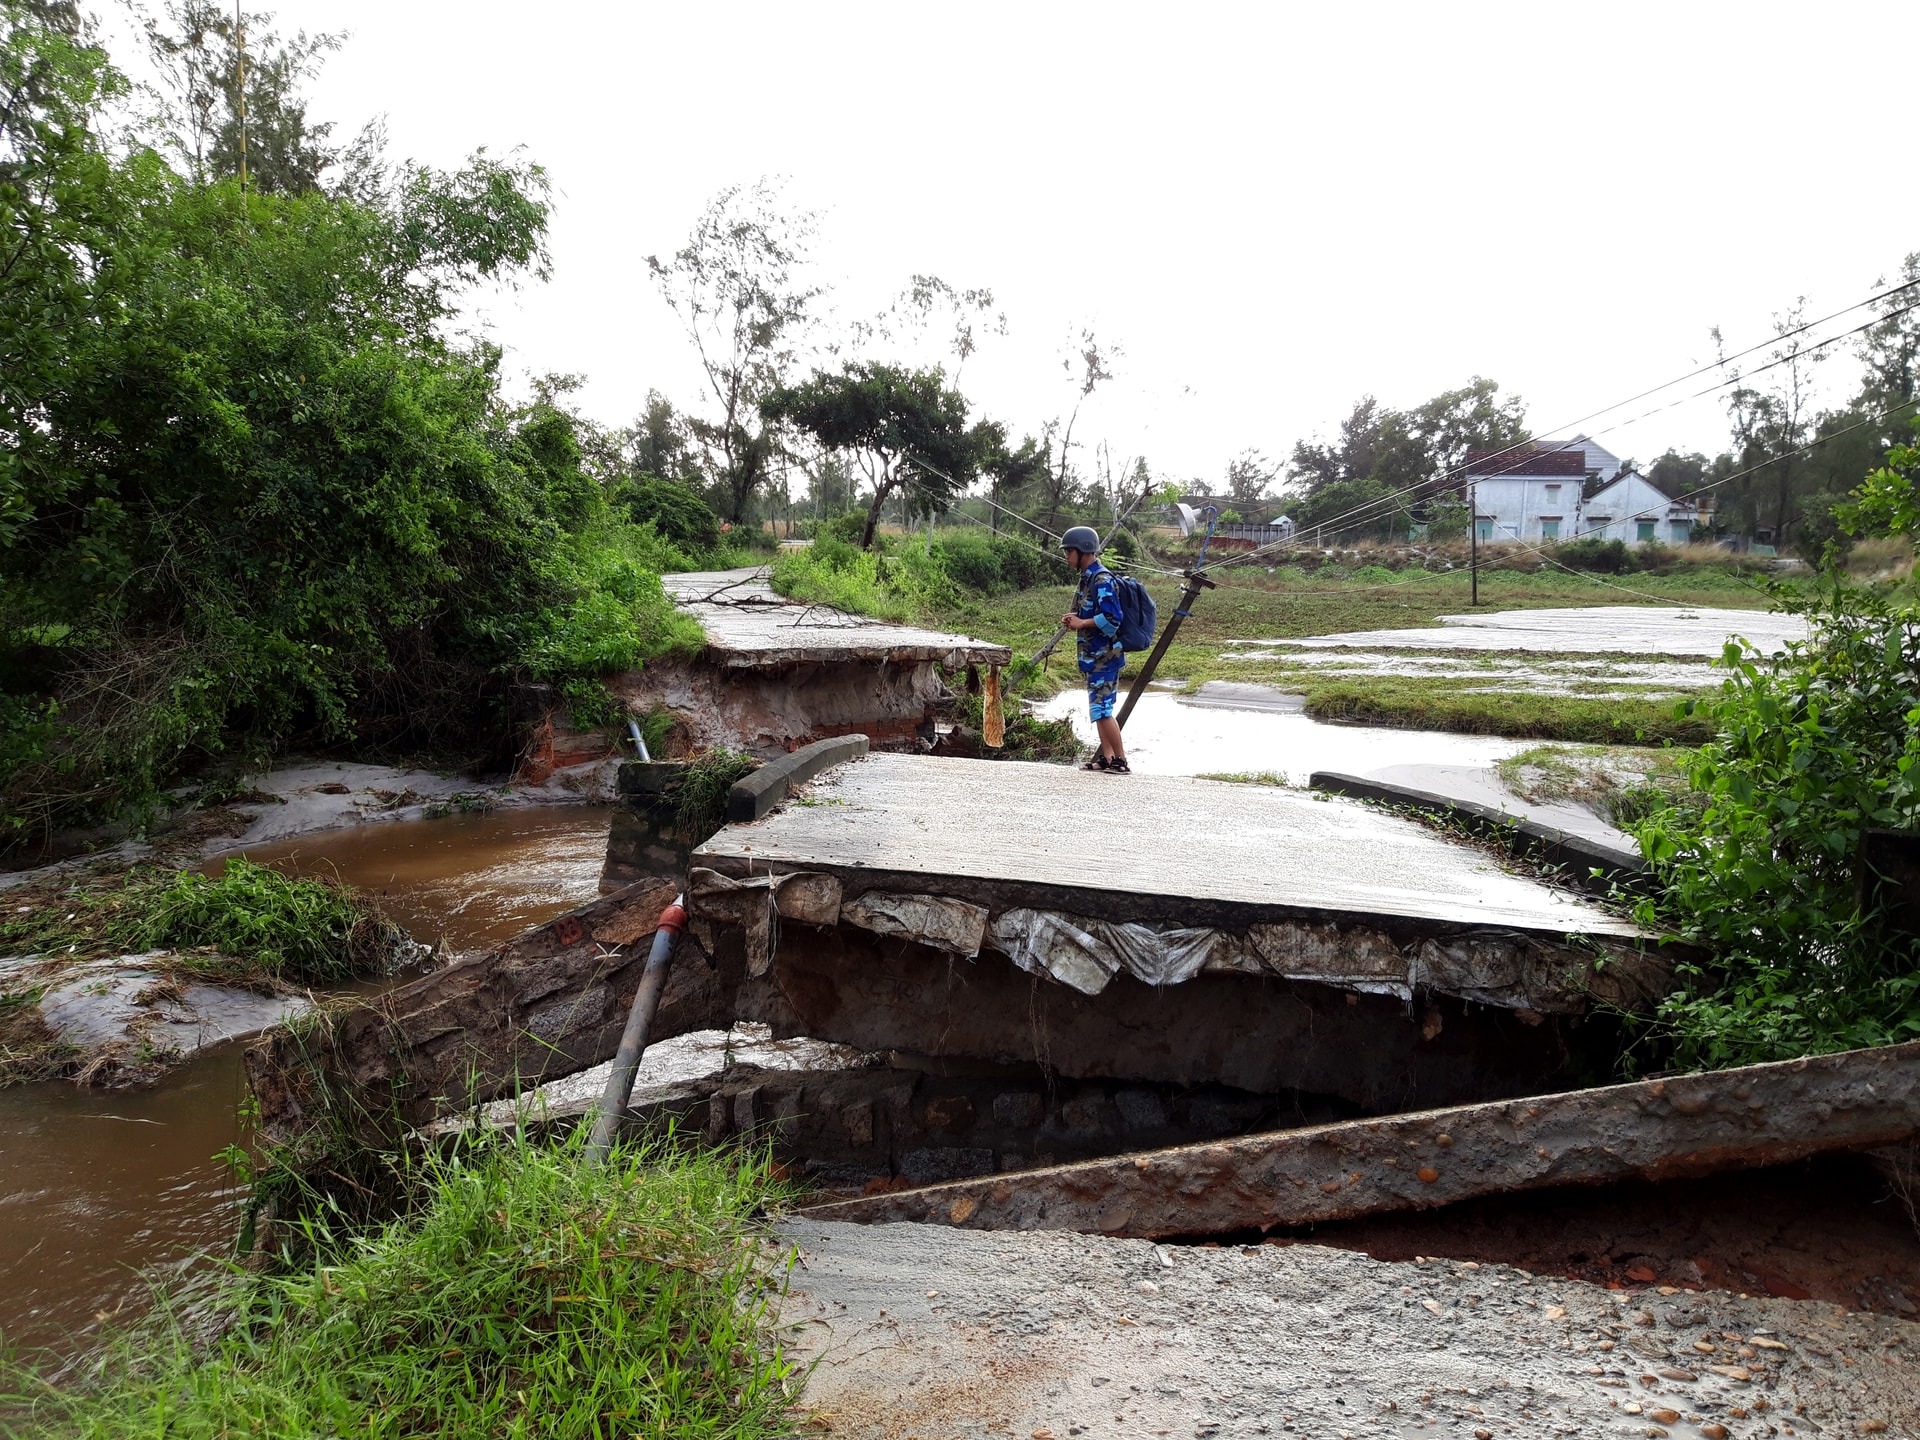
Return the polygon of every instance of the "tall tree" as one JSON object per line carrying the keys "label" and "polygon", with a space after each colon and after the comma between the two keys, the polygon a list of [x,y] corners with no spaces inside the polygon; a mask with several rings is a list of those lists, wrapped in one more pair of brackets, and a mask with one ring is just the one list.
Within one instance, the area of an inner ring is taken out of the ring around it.
{"label": "tall tree", "polygon": [[1270,487],[1280,473],[1280,466],[1271,461],[1259,450],[1249,448],[1228,463],[1226,475],[1227,493],[1237,506],[1250,506],[1265,498]]}
{"label": "tall tree", "polygon": [[[1771,504],[1765,513],[1756,503],[1753,514],[1769,513],[1776,544],[1783,542],[1793,515],[1794,480],[1801,471],[1799,453],[1810,440],[1816,416],[1814,372],[1832,353],[1811,341],[1804,327],[1806,297],[1802,296],[1786,311],[1773,316],[1777,342],[1761,365],[1752,367],[1749,375],[1724,359],[1724,341],[1717,326],[1712,333],[1716,345],[1722,347],[1722,370],[1734,384],[1725,401],[1744,468],[1760,470],[1755,480],[1772,482]],[[1759,374],[1767,377],[1757,385],[1748,381]],[[1750,482],[1746,488],[1750,496],[1757,486]]]}
{"label": "tall tree", "polygon": [[797,356],[813,303],[823,292],[798,278],[815,225],[811,213],[783,210],[776,189],[764,179],[750,187],[730,187],[714,197],[694,227],[687,244],[666,261],[650,255],[646,263],[666,301],[695,343],[713,412],[689,419],[688,430],[704,452],[707,471],[731,521],[742,523],[779,453],[762,417],[761,402],[781,387]]}
{"label": "tall tree", "polygon": [[145,25],[148,48],[166,86],[168,140],[190,177],[201,183],[240,176],[243,162],[248,188],[268,193],[302,193],[322,188],[322,173],[341,159],[341,152],[329,145],[333,124],[309,122],[301,87],[317,73],[325,55],[341,47],[345,35],[325,32],[312,36],[303,31],[286,40],[271,29],[272,13],[233,11],[211,0],[167,0],[164,21],[148,18]]}
{"label": "tall tree", "polygon": [[791,425],[811,435],[824,449],[852,457],[873,488],[861,547],[871,547],[886,499],[909,484],[937,501],[948,503],[976,477],[983,456],[993,440],[993,430],[967,426],[968,402],[947,384],[941,370],[912,370],[877,362],[846,362],[838,372],[818,372],[803,383],[774,390],[760,404],[767,422]]}

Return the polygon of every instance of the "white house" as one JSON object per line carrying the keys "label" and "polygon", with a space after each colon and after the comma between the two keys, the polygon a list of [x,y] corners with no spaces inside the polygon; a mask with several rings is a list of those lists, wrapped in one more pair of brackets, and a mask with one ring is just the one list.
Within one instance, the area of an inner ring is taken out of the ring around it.
{"label": "white house", "polygon": [[1710,519],[1711,509],[1702,501],[1675,501],[1642,475],[1630,471],[1591,494],[1583,502],[1579,534],[1634,544],[1656,542],[1675,545],[1688,544],[1695,523],[1705,523]]}
{"label": "white house", "polygon": [[1482,543],[1556,541],[1574,536],[1579,517],[1582,492],[1587,476],[1585,452],[1577,449],[1528,448],[1469,453],[1465,479],[1474,504],[1474,523]]}
{"label": "white house", "polygon": [[1709,523],[1713,507],[1708,499],[1676,501],[1636,471],[1622,471],[1620,459],[1585,436],[1565,441],[1544,441],[1521,448],[1469,453],[1464,476],[1474,500],[1476,530],[1482,543],[1539,543],[1591,537],[1641,544],[1655,542],[1678,545],[1687,543],[1695,523]]}

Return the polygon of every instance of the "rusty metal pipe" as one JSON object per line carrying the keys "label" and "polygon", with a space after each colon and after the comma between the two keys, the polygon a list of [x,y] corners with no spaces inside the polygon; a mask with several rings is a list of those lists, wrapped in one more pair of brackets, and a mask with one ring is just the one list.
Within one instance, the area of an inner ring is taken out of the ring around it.
{"label": "rusty metal pipe", "polygon": [[674,946],[687,921],[683,893],[662,911],[654,936],[647,964],[638,986],[603,1095],[595,1113],[586,1155],[589,1164],[599,1164],[605,1159],[628,1103],[671,965]]}

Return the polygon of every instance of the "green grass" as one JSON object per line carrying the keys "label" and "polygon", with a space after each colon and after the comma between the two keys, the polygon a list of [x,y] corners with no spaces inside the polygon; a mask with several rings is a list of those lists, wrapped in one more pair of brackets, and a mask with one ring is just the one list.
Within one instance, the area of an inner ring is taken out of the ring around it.
{"label": "green grass", "polygon": [[[1219,588],[1202,593],[1155,677],[1196,686],[1211,678],[1273,683],[1306,697],[1306,710],[1317,718],[1517,737],[1600,743],[1700,743],[1707,735],[1699,720],[1676,718],[1674,701],[1475,692],[1484,681],[1453,677],[1378,677],[1309,672],[1275,661],[1228,659],[1233,640],[1290,638],[1373,629],[1436,626],[1440,615],[1469,612],[1470,578],[1465,572],[1387,571],[1376,565],[1351,576],[1327,566],[1316,572],[1287,567],[1275,573],[1224,570]],[[1480,610],[1655,603],[1765,609],[1770,599],[1752,578],[1729,568],[1696,565],[1665,575],[1633,575],[1621,581],[1633,594],[1566,572],[1493,571],[1480,576]],[[1011,646],[1017,657],[1030,656],[1051,636],[1071,601],[1072,589],[1061,585],[963,601],[929,618]],[[1027,694],[1046,694],[1075,682],[1070,647],[1063,645],[1044,674],[1021,678]],[[1148,583],[1165,622],[1178,594],[1178,582],[1152,579]]]}
{"label": "green grass", "polygon": [[178,956],[181,971],[236,985],[283,981],[333,983],[381,971],[406,950],[406,936],[341,884],[321,879],[293,879],[235,856],[217,879],[190,870],[171,874],[137,867],[120,875],[98,875],[76,882],[61,876],[7,891],[0,919],[0,955],[69,955],[80,961],[162,948],[191,953]]}
{"label": "green grass", "polygon": [[1284,775],[1271,771],[1253,772],[1200,773],[1196,778],[1218,782],[1250,784],[1281,788],[1294,788],[1291,781]]}
{"label": "green grass", "polygon": [[224,1273],[189,1306],[164,1306],[144,1324],[107,1342],[96,1360],[59,1383],[19,1363],[0,1373],[0,1433],[17,1440],[189,1440],[353,1436],[371,1440],[535,1436],[566,1440],[749,1439],[788,1432],[790,1393],[800,1378],[775,1339],[770,1322],[786,1269],[753,1220],[779,1192],[765,1154],[669,1151],[664,1145],[618,1147],[603,1168],[582,1162],[583,1131],[551,1150],[519,1137],[483,1137],[419,1162],[409,1211],[358,1238],[318,1237],[319,1260],[275,1274]]}
{"label": "green grass", "polygon": [[121,874],[57,875],[8,890],[0,900],[0,956],[39,956],[30,973],[17,972],[9,988],[0,988],[0,1087],[54,1078],[85,1064],[85,1052],[48,1032],[32,1005],[65,965],[155,950],[168,952],[149,965],[162,985],[187,978],[268,991],[283,983],[330,984],[388,971],[415,953],[407,934],[342,885],[326,880],[294,879],[235,857],[218,877],[138,867]]}

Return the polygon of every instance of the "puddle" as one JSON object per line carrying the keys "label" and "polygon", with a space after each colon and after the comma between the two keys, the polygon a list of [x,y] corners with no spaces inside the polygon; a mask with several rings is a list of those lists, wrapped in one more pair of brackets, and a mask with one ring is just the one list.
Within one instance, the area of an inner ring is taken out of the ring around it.
{"label": "puddle", "polygon": [[[354,826],[232,852],[289,874],[334,875],[378,898],[386,912],[423,943],[441,940],[453,951],[483,948],[511,937],[553,915],[595,899],[606,852],[611,810],[603,807],[557,806]],[[225,856],[203,867],[217,875]]]}
{"label": "puddle", "polygon": [[[0,1341],[70,1350],[95,1326],[98,1312],[142,1308],[148,1291],[140,1272],[232,1245],[242,1196],[215,1154],[240,1138],[237,1110],[246,1090],[239,1044],[193,1058],[152,1091],[98,1092],[58,1083],[0,1089]],[[597,896],[611,811],[576,805],[359,825],[240,852],[289,873],[331,873],[380,896],[388,912],[420,940],[443,939],[453,951],[485,947]]]}
{"label": "puddle", "polygon": [[[1391,766],[1469,766],[1487,769],[1534,743],[1495,737],[1324,723],[1285,705],[1282,693],[1263,687],[1210,681],[1195,697],[1150,693],[1143,695],[1126,724],[1125,741],[1130,767],[1141,773],[1179,775],[1274,772],[1303,787],[1316,769],[1373,777]],[[1050,719],[1068,718],[1085,744],[1095,744],[1095,731],[1087,717],[1085,692],[1074,688],[1051,699],[1042,711]],[[1246,691],[1264,697],[1256,708]]]}

